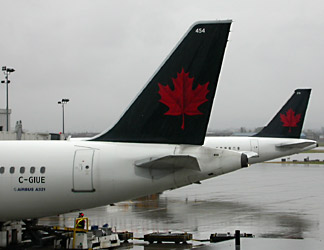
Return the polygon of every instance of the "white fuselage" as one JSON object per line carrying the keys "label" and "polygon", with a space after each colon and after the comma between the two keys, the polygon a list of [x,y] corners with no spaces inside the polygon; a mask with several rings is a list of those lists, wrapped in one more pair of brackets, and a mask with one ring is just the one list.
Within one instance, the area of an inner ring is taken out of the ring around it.
{"label": "white fuselage", "polygon": [[[248,159],[250,164],[258,163],[298,153],[307,150],[317,147],[317,142],[312,140],[304,139],[297,139],[258,137],[238,137],[230,136],[226,137],[218,136],[207,136],[205,140],[204,146],[220,149],[231,150],[242,152],[247,152],[251,151],[259,155]],[[302,143],[306,143],[311,144],[304,147],[297,146]],[[286,144],[292,145],[289,147],[280,147],[280,145],[284,145]]]}
{"label": "white fuselage", "polygon": [[[256,152],[258,156],[249,159],[249,164],[261,162],[293,154],[316,147],[316,142],[311,140],[246,137],[206,137],[204,146],[122,143],[81,141],[0,141],[0,221],[36,218],[64,213],[113,203],[180,187],[240,169],[242,152]],[[166,156],[173,156],[175,155],[190,156],[196,158],[199,164],[199,170],[185,166],[178,168],[170,168],[170,164],[165,168],[148,168],[138,167],[138,162],[145,162]],[[293,145],[307,142],[308,147],[277,147],[286,144]]]}
{"label": "white fuselage", "polygon": [[[14,220],[40,217],[59,214],[113,203],[184,186],[192,183],[236,170],[241,168],[241,153],[227,150],[211,149],[201,146],[122,143],[79,141],[0,141],[0,221]],[[152,159],[172,155],[192,156],[198,160],[200,170],[185,167],[176,169],[170,168],[165,169],[157,168],[144,168],[134,165],[140,161],[148,161]]]}

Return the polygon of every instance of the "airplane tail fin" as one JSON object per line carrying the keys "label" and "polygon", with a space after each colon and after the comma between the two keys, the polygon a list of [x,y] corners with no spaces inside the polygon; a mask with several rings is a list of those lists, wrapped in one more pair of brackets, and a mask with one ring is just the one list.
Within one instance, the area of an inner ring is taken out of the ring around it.
{"label": "airplane tail fin", "polygon": [[289,138],[300,138],[305,116],[311,91],[311,89],[296,89],[292,96],[283,107],[275,116],[266,127],[265,127],[258,133],[253,137],[266,137]]}
{"label": "airplane tail fin", "polygon": [[92,139],[95,141],[103,141],[147,143],[185,144],[202,145],[205,137],[222,63],[230,29],[231,21],[221,21],[199,22],[193,25],[149,81],[142,91],[116,124],[109,130]]}

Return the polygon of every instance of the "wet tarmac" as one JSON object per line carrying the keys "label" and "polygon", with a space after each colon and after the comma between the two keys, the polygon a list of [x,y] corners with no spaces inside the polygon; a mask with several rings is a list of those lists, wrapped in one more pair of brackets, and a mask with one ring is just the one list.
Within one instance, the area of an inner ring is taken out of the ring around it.
{"label": "wet tarmac", "polygon": [[[196,184],[186,187],[141,199],[119,203],[114,206],[107,206],[83,211],[93,224],[101,226],[106,223],[120,231],[134,231],[134,237],[141,237],[145,234],[155,231],[189,232],[193,234],[194,239],[202,240],[208,239],[211,233],[233,233],[236,229],[256,235],[254,239],[241,239],[242,245],[241,249],[253,250],[258,249],[324,249],[324,163],[316,165],[306,164],[279,164],[264,163],[253,165],[246,169],[241,170],[205,181],[200,185]],[[122,249],[235,249],[233,240],[221,243],[213,243],[194,241],[190,244],[183,245],[168,244],[164,245],[152,244],[134,240],[134,244],[124,246]],[[67,226],[72,226],[74,219],[78,213],[72,213],[59,216],[40,219],[40,224]],[[302,159],[306,157],[324,160],[324,153],[302,154],[293,156]]]}

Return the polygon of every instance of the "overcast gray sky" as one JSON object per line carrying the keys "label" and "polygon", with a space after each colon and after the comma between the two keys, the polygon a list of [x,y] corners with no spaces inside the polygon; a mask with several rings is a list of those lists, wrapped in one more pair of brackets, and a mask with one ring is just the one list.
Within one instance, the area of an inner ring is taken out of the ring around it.
{"label": "overcast gray sky", "polygon": [[[253,0],[158,0],[134,0],[124,1],[98,0],[50,1],[44,0],[15,1],[1,1],[0,20],[0,66],[8,66],[17,69],[10,77],[11,83],[9,87],[9,103],[12,110],[12,124],[22,119],[24,128],[30,131],[55,132],[61,131],[61,107],[56,102],[63,98],[69,98],[70,102],[66,107],[66,131],[75,132],[89,131],[100,132],[113,125],[182,36],[193,23],[200,20],[234,19],[218,86],[209,128],[214,129],[237,128],[242,126],[252,128],[266,125],[273,116],[298,87],[309,87],[313,89],[304,128],[320,129],[324,124],[323,106],[324,74],[324,2],[320,0],[296,0],[292,1],[278,0],[267,1]],[[5,108],[5,84],[0,86],[0,107]],[[1,80],[5,79],[2,73]]]}

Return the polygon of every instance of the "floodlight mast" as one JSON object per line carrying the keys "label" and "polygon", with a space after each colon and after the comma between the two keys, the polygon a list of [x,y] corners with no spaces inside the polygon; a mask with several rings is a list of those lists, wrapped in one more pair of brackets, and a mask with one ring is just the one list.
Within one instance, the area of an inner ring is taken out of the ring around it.
{"label": "floodlight mast", "polygon": [[9,98],[8,89],[8,85],[10,82],[9,77],[10,73],[16,72],[15,71],[15,69],[11,68],[7,68],[6,66],[2,66],[2,70],[5,76],[5,80],[3,80],[0,82],[6,84],[6,128],[7,126],[6,130],[9,131],[9,103],[8,96]]}
{"label": "floodlight mast", "polygon": [[65,124],[64,119],[65,121],[64,116],[65,118],[64,111],[64,105],[68,103],[69,101],[69,99],[65,99],[67,98],[63,99],[59,101],[58,100],[58,104],[61,104],[62,106],[62,115],[63,131],[62,129],[63,136],[65,133]]}

